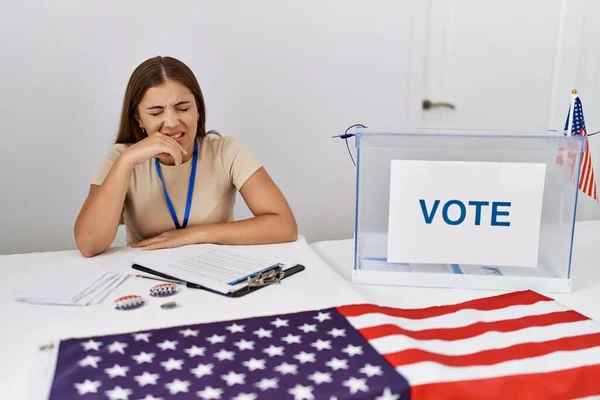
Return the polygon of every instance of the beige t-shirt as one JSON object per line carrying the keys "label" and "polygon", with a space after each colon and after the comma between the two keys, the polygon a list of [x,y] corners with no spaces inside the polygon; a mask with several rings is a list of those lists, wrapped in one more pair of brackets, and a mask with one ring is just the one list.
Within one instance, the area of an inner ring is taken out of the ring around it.
{"label": "beige t-shirt", "polygon": [[[233,217],[233,209],[237,192],[243,185],[262,165],[258,158],[240,141],[231,137],[221,137],[210,135],[198,140],[198,156],[192,203],[187,227],[205,224],[231,221]],[[167,231],[176,229],[167,204],[162,183],[157,174],[154,157],[134,168],[130,181],[124,205],[123,215],[126,228],[128,244],[155,236]],[[193,156],[186,162],[177,166],[160,164],[161,173],[180,225],[183,223]],[[130,145],[116,144],[106,154],[94,172],[91,184],[101,185],[118,156]]]}

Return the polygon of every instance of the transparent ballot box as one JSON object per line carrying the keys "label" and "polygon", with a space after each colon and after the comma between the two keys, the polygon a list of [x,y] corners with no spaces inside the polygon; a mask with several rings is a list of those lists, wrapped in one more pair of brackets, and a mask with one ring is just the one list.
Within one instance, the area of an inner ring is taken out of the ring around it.
{"label": "transparent ballot box", "polygon": [[361,284],[463,288],[499,290],[534,290],[550,292],[571,292],[571,266],[581,158],[587,144],[586,138],[544,133],[535,135],[480,132],[458,133],[454,132],[426,131],[403,133],[379,133],[361,129],[356,132],[357,163],[353,282]]}

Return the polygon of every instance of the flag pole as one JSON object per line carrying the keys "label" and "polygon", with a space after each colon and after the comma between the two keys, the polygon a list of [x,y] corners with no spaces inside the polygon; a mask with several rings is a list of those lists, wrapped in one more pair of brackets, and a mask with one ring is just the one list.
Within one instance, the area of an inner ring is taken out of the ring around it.
{"label": "flag pole", "polygon": [[572,134],[573,117],[575,105],[575,100],[577,96],[577,92],[578,93],[576,89],[573,89],[571,93],[571,100],[568,118],[569,118],[568,129],[568,136],[571,136]]}

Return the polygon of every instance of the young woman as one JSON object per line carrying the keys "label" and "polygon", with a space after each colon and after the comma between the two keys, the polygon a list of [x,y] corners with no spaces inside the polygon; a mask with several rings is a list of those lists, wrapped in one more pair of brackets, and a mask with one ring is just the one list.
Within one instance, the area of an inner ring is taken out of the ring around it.
{"label": "young woman", "polygon": [[[297,240],[297,224],[287,201],[255,155],[239,140],[205,131],[205,106],[200,87],[192,71],[181,61],[168,57],[157,57],[145,61],[135,69],[127,85],[116,143],[101,161],[94,173],[88,196],[75,223],[74,231],[77,246],[85,257],[94,256],[106,250],[114,240],[119,224],[125,223],[128,244],[144,249],[167,248],[199,243],[238,244],[264,244]],[[238,190],[255,217],[233,222],[233,205]]]}

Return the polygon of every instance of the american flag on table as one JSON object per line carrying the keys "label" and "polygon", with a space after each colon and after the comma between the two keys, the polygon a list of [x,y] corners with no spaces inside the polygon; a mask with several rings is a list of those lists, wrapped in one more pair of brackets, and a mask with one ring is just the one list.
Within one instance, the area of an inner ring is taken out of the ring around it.
{"label": "american flag on table", "polygon": [[217,399],[288,399],[301,400],[324,399],[473,399],[499,398],[532,399],[578,398],[600,394],[600,324],[536,292],[520,291],[458,304],[416,309],[400,309],[367,304],[350,305],[319,310],[102,336],[64,340],[60,343],[50,399]]}
{"label": "american flag on table", "polygon": [[[586,126],[583,111],[582,103],[580,99],[577,95],[576,91],[573,91],[571,105],[565,122],[564,133],[565,136],[587,136]],[[581,161],[579,179],[579,189],[598,202],[598,197],[595,177],[590,150],[588,141],[585,151],[581,157]],[[574,155],[571,151],[568,155],[570,165],[573,169],[576,163]],[[564,160],[564,155],[560,154],[557,160],[561,165]],[[572,177],[576,177],[574,168],[571,173]]]}

